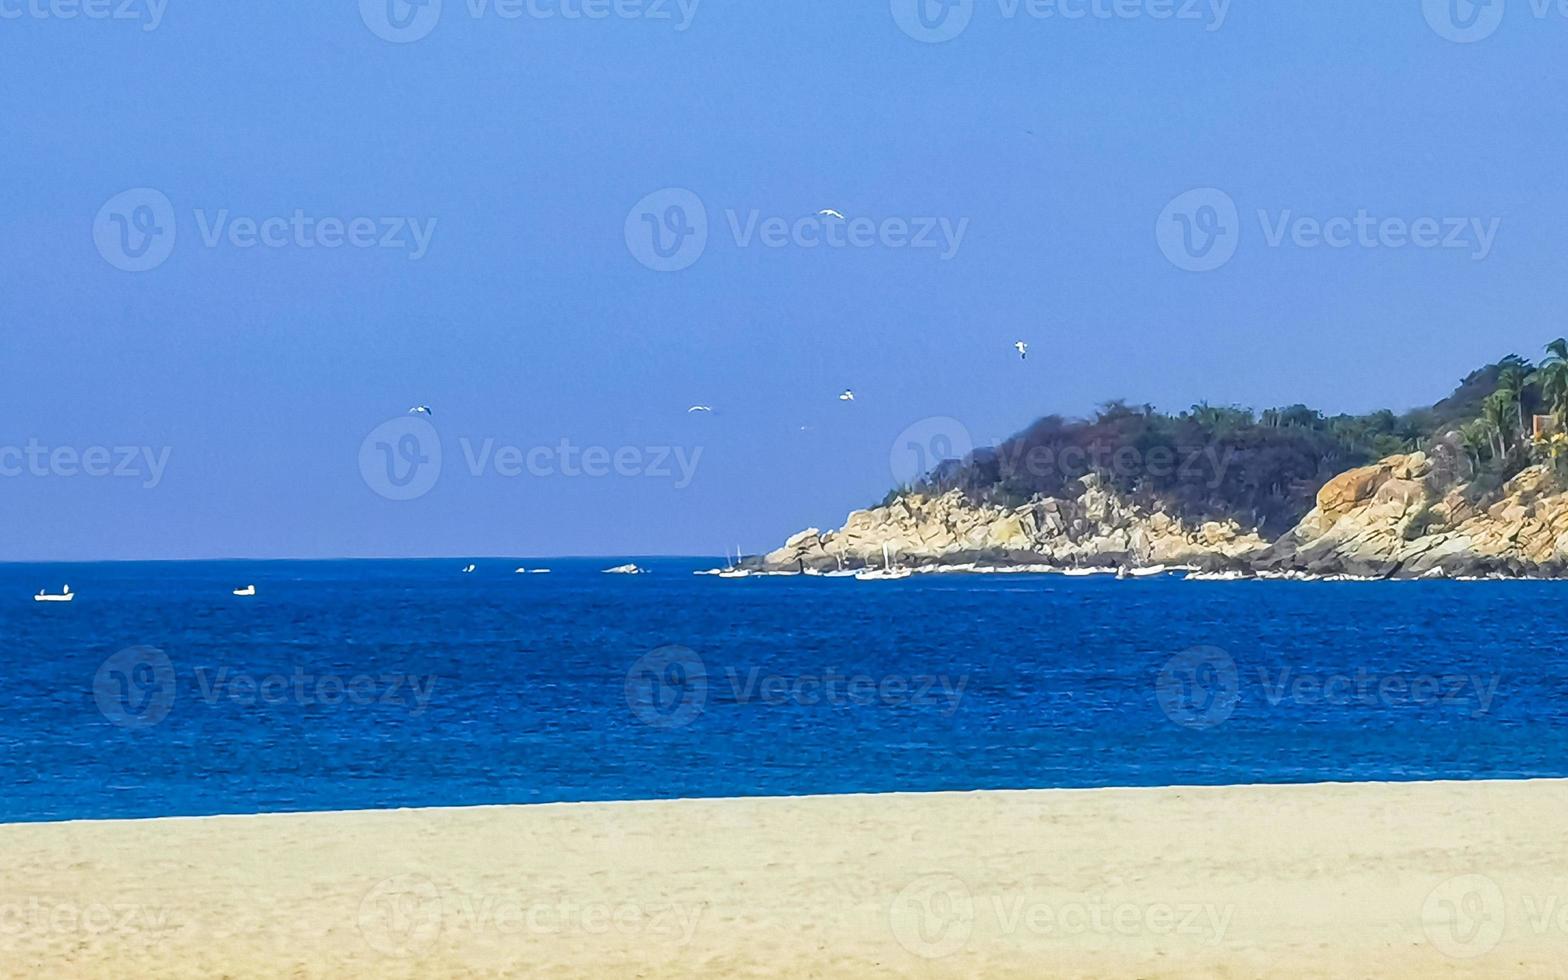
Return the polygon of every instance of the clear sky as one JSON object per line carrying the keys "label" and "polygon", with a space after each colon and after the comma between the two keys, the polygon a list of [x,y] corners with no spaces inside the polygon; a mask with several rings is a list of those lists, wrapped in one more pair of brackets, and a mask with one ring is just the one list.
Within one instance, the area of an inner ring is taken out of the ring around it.
{"label": "clear sky", "polygon": [[1177,410],[1201,399],[1258,406],[1303,401],[1336,412],[1429,403],[1474,365],[1568,332],[1567,18],[1538,0],[1266,3],[981,0],[918,12],[912,0],[772,4],[735,0],[489,0],[227,3],[186,0],[0,0],[0,501],[4,559],[686,553],[754,552],[878,499],[912,462],[906,446],[993,442],[1045,413],[1081,414],[1113,395]]}

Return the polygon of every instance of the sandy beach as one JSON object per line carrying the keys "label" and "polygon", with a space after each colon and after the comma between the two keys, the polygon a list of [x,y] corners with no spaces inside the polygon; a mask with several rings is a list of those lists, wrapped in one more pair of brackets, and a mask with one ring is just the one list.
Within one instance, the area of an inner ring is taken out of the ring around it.
{"label": "sandy beach", "polygon": [[1044,791],[556,805],[0,826],[0,972],[9,977],[412,977],[439,976],[653,977],[1430,976],[1568,977],[1568,780]]}

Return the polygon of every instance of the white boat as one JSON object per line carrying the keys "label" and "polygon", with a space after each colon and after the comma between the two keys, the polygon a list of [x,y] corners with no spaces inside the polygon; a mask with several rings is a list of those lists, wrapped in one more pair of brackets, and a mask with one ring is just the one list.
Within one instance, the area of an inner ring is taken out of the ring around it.
{"label": "white boat", "polygon": [[232,594],[237,597],[254,597],[257,593],[256,585],[252,584],[242,588],[233,590]]}
{"label": "white boat", "polygon": [[470,574],[476,571],[477,566],[473,564],[469,564],[462,570],[464,574]]}
{"label": "white boat", "polygon": [[546,569],[535,569],[531,570],[529,574],[551,574],[553,570],[545,568]]}
{"label": "white boat", "polygon": [[1155,577],[1166,574],[1170,570],[1164,565],[1149,566],[1132,568],[1127,570],[1129,576],[1135,578]]}
{"label": "white boat", "polygon": [[717,577],[728,579],[748,578],[754,573],[740,566],[741,556],[741,551],[738,545],[736,551],[736,561],[732,564],[727,550],[726,554],[726,569],[717,572]]}
{"label": "white boat", "polygon": [[819,573],[822,577],[837,578],[855,577],[858,573],[852,569],[845,569],[843,561],[843,554],[841,550],[836,557],[838,564],[837,569]]}
{"label": "white boat", "polygon": [[644,574],[647,572],[635,564],[627,564],[603,570],[605,574],[610,574],[633,575]]}
{"label": "white boat", "polygon": [[888,546],[884,543],[883,548],[884,566],[879,569],[866,568],[855,574],[856,580],[893,580],[909,578],[914,574],[912,569],[893,566]]}
{"label": "white boat", "polygon": [[1116,575],[1117,569],[1109,567],[1073,567],[1064,570],[1064,574],[1071,577],[1084,577],[1100,575]]}
{"label": "white boat", "polygon": [[69,584],[62,587],[62,593],[58,594],[50,594],[42,590],[38,594],[33,597],[35,602],[69,602],[74,600],[75,595],[71,591]]}

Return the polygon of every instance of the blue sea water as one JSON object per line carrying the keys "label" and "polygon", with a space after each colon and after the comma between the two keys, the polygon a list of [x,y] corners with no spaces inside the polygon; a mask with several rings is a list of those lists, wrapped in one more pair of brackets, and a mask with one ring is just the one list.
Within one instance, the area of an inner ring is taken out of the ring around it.
{"label": "blue sea water", "polygon": [[[797,577],[726,580],[691,575],[711,560],[637,559],[650,575],[602,575],[616,560],[481,559],[471,575],[460,561],[212,562],[1,566],[0,821],[660,798],[938,790],[1568,775],[1568,625],[1560,583],[1342,583],[1127,581],[1027,575],[927,576],[889,583]],[[69,582],[79,597],[70,604],[33,603],[32,594]],[[551,575],[514,575],[518,565],[553,568]],[[253,582],[260,594],[241,600],[229,591]]]}

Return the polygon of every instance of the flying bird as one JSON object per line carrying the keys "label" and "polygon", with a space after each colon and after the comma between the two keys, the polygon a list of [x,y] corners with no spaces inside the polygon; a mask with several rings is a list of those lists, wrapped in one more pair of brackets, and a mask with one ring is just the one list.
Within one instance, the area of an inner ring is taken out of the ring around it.
{"label": "flying bird", "polygon": [[433,414],[432,409],[426,405],[420,405],[414,407],[409,410],[408,414],[432,416]]}
{"label": "flying bird", "polygon": [[687,414],[700,413],[713,413],[713,407],[706,405],[693,405],[687,409]]}
{"label": "flying bird", "polygon": [[836,218],[840,220],[846,220],[844,215],[835,209],[822,209],[817,212],[818,216]]}
{"label": "flying bird", "polygon": [[842,402],[852,402],[856,399],[853,390],[847,389],[838,396],[838,399]]}
{"label": "flying bird", "polygon": [[1020,354],[1021,359],[1027,359],[1030,344],[1022,340],[1018,340],[1013,346],[1016,351]]}

